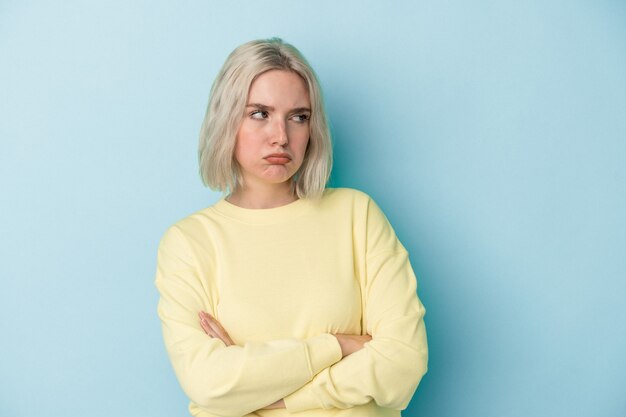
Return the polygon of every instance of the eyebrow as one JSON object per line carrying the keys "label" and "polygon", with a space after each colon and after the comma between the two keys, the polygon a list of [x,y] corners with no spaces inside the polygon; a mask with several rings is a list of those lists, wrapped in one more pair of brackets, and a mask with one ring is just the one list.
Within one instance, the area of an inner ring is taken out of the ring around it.
{"label": "eyebrow", "polygon": [[[274,107],[273,107],[258,103],[250,103],[246,105],[246,108],[251,107],[256,108],[263,111],[275,111]],[[298,107],[296,108],[292,109],[289,111],[293,113],[302,112],[311,112],[310,108],[304,107]]]}

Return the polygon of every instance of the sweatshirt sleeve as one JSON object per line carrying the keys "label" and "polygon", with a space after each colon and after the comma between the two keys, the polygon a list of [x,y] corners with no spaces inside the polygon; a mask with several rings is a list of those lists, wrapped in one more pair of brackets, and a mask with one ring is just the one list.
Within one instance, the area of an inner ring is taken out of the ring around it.
{"label": "sweatshirt sleeve", "polygon": [[350,355],[316,375],[314,379],[285,398],[287,411],[294,412],[317,408],[348,408],[374,401],[381,407],[401,410],[407,407],[422,377],[427,372],[428,351],[424,319],[425,310],[416,293],[416,280],[406,251],[399,241],[384,215],[373,201],[369,200],[366,237],[365,281],[362,288],[364,297],[364,326],[372,338],[362,349]]}
{"label": "sweatshirt sleeve", "polygon": [[215,312],[207,282],[210,277],[204,276],[185,236],[176,226],[171,226],[161,240],[158,251],[156,279],[155,283],[160,294],[158,314],[162,324],[164,343],[180,385],[191,401],[216,416],[242,416],[272,403],[306,384],[319,372],[341,359],[341,348],[336,338],[329,334],[322,334],[306,340],[290,339],[275,340],[262,343],[248,343],[243,346],[226,346],[221,340],[207,336],[199,325],[198,314],[200,310]]}

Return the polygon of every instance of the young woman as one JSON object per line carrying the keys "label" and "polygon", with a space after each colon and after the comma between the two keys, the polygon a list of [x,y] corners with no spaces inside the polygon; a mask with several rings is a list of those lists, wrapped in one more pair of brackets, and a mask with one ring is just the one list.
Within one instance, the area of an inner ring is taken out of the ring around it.
{"label": "young woman", "polygon": [[160,294],[158,311],[162,324],[165,344],[180,384],[191,401],[189,409],[193,416],[286,416],[298,411],[300,416],[397,416],[408,404],[427,367],[427,348],[423,307],[416,294],[416,281],[406,252],[383,213],[370,197],[358,190],[326,188],[332,164],[330,137],[318,82],[312,68],[294,47],[276,38],[249,42],[233,50],[214,82],[200,137],[199,159],[203,183],[226,194],[220,201],[174,224],[165,233],[159,246],[156,284]]}

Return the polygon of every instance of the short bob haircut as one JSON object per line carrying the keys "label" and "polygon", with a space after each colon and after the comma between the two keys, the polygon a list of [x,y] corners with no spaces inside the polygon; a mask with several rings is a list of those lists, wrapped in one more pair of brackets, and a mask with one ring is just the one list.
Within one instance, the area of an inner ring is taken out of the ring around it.
{"label": "short bob haircut", "polygon": [[250,41],[236,48],[228,57],[212,85],[207,111],[201,128],[199,144],[199,155],[200,173],[204,184],[214,190],[225,192],[231,192],[244,185],[234,153],[237,132],[245,114],[245,109],[251,84],[260,74],[273,69],[291,71],[302,77],[308,87],[311,109],[309,140],[302,165],[291,181],[299,198],[311,198],[318,197],[323,193],[332,168],[332,145],[319,82],[311,66],[296,48],[276,38]]}

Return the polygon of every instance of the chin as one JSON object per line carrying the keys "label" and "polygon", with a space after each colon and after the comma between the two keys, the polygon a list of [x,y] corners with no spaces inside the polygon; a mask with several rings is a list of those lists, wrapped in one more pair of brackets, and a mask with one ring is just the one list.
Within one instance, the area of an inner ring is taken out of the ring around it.
{"label": "chin", "polygon": [[269,179],[265,181],[272,184],[281,184],[286,183],[291,181],[291,177],[287,178],[277,179]]}
{"label": "chin", "polygon": [[290,181],[291,179],[294,175],[293,173],[287,174],[282,173],[284,174],[275,175],[269,174],[270,175],[265,175],[261,177],[264,181],[276,184],[278,184]]}

